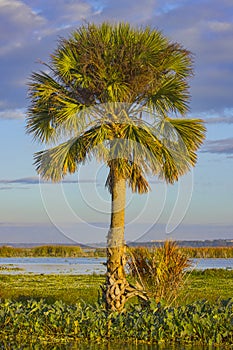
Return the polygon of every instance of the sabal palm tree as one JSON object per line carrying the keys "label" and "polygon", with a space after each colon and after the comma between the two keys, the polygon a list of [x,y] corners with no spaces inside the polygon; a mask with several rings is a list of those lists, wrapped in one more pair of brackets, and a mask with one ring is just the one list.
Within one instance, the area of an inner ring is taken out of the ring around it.
{"label": "sabal palm tree", "polygon": [[135,192],[144,193],[149,190],[149,184],[146,178],[148,174],[157,176],[172,184],[195,165],[197,159],[196,152],[204,140],[205,128],[201,119],[184,119],[188,110],[189,96],[189,87],[188,80],[192,73],[192,54],[177,43],[170,42],[161,32],[150,28],[134,28],[126,23],[114,24],[104,23],[100,25],[89,24],[82,26],[71,34],[68,39],[60,39],[57,48],[51,57],[50,63],[46,65],[47,72],[33,73],[29,84],[29,95],[31,102],[27,117],[27,132],[33,134],[34,138],[46,144],[55,143],[51,148],[35,154],[35,163],[38,173],[45,179],[60,181],[68,173],[74,173],[79,165],[94,157],[103,162],[110,168],[106,184],[112,196],[112,207],[111,222],[107,240],[107,266],[106,283],[103,289],[108,309],[121,311],[128,297],[136,295],[144,296],[142,291],[130,285],[127,281],[124,268],[125,262],[124,219],[126,184]]}

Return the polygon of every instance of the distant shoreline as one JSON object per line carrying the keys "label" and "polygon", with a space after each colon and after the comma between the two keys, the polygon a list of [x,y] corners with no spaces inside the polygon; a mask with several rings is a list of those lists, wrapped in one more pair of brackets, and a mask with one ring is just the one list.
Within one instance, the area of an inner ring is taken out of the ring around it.
{"label": "distant shoreline", "polygon": [[[50,245],[46,244],[42,245],[32,244],[27,244],[19,246],[18,244],[3,245],[0,245],[0,257],[71,257],[75,258],[80,257],[106,257],[106,248],[97,244],[90,247],[82,245],[66,245],[56,244]],[[180,249],[190,258],[233,258],[233,240],[217,240],[215,241],[178,241],[176,242]],[[133,252],[136,249],[148,249],[157,248],[165,243],[161,241],[154,241],[152,242],[140,242],[127,243],[128,248]]]}
{"label": "distant shoreline", "polygon": [[[79,247],[83,249],[88,249],[103,248],[107,247],[105,242],[99,242],[85,243],[87,244],[72,242],[73,243],[49,242],[37,242],[33,243],[19,242],[0,242],[0,248],[3,246],[18,248],[29,248],[45,246],[52,246],[75,247]],[[211,240],[175,240],[178,246],[183,247],[233,247],[233,239],[215,239]],[[147,247],[158,246],[162,245],[165,240],[152,240],[150,241],[140,242],[136,241],[132,242],[126,242],[127,246],[131,247],[135,247],[140,246]]]}

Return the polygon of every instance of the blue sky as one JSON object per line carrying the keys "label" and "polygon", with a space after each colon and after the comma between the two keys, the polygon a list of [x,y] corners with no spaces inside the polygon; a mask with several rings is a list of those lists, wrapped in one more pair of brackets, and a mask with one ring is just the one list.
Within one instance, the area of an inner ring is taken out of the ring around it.
{"label": "blue sky", "polygon": [[25,115],[28,104],[26,83],[32,71],[37,71],[43,68],[38,62],[43,61],[47,62],[50,55],[56,47],[59,36],[67,37],[71,31],[84,22],[127,21],[134,25],[150,25],[163,31],[171,40],[179,42],[185,47],[193,52],[195,75],[191,82],[191,92],[190,117],[201,117],[206,121],[207,133],[206,141],[198,153],[198,162],[194,170],[182,179],[174,186],[168,186],[151,178],[151,191],[148,195],[138,196],[128,192],[126,215],[126,240],[143,240],[171,238],[178,239],[196,239],[233,238],[233,44],[233,0],[143,0],[94,1],[88,0],[79,1],[65,0],[0,0],[0,146],[0,243],[9,242],[60,242],[72,239],[78,242],[92,242],[105,240],[110,216],[110,197],[104,187],[105,169],[94,162],[79,171],[75,176],[69,177],[61,184],[40,183],[33,165],[33,153],[45,147],[32,142],[31,137],[25,134]]}

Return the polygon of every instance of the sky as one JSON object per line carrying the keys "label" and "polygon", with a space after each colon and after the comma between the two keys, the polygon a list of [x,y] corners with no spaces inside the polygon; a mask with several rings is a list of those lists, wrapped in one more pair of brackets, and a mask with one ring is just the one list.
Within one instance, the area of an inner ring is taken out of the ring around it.
{"label": "sky", "polygon": [[150,179],[151,191],[148,195],[137,195],[127,191],[126,220],[125,232],[126,240],[139,241],[171,239],[233,239],[233,65],[233,0],[112,0],[48,0],[0,0],[0,190],[0,244],[20,242],[29,243],[52,243],[69,242],[88,243],[105,241],[110,219],[110,197],[104,186],[104,180],[107,173],[103,165],[93,162],[79,169],[78,173],[58,184],[45,183],[39,179],[33,164],[33,154],[45,147],[32,141],[32,136],[25,134],[25,115],[30,102],[27,95],[27,85],[31,72],[44,69],[40,62],[48,62],[50,55],[56,48],[59,37],[68,37],[72,31],[87,22],[100,23],[104,21],[113,22],[126,21],[135,26],[149,26],[161,30],[170,40],[178,42],[193,53],[195,74],[190,83],[191,102],[188,117],[203,118],[206,123],[207,131],[206,140],[198,152],[198,162],[194,169],[172,186],[164,184],[156,178]]}

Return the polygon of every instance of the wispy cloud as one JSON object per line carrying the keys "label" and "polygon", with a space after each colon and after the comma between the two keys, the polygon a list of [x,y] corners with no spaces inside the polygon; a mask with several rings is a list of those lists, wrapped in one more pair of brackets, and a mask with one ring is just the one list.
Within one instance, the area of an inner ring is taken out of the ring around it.
{"label": "wispy cloud", "polygon": [[7,120],[16,119],[24,119],[25,117],[25,109],[20,108],[18,109],[8,109],[0,111],[0,119],[9,119]]}
{"label": "wispy cloud", "polygon": [[0,191],[4,191],[15,190],[15,189],[20,190],[27,190],[30,188],[28,187],[23,187],[9,186],[2,186],[1,188],[0,186]]}
{"label": "wispy cloud", "polygon": [[[224,108],[223,110],[217,111],[211,110],[203,112],[198,114],[198,117],[202,118],[208,124],[233,124],[233,108]],[[190,116],[191,117],[197,117],[195,113],[191,113]]]}
{"label": "wispy cloud", "polygon": [[[3,184],[21,184],[36,185],[41,183],[42,184],[50,184],[53,182],[49,181],[43,181],[45,180],[38,178],[40,177],[24,177],[26,178],[10,179],[0,179],[0,183]],[[82,180],[75,179],[71,179],[67,178],[62,181],[62,183],[66,184],[81,183],[96,183],[96,181],[91,179],[80,179]],[[9,188],[10,189],[9,187],[5,187],[5,188]]]}
{"label": "wispy cloud", "polygon": [[220,117],[215,117],[205,118],[205,122],[208,124],[216,124],[220,123],[221,124],[233,124],[233,116],[223,117],[225,116],[218,116]]}
{"label": "wispy cloud", "polygon": [[218,140],[208,141],[206,142],[204,148],[203,146],[202,152],[205,152],[219,154],[233,155],[233,138],[229,138],[225,139],[222,139]]}
{"label": "wispy cloud", "polygon": [[10,179],[2,179],[1,178],[0,183],[5,184],[38,184],[39,182],[39,178],[37,177],[24,177],[26,178]]}
{"label": "wispy cloud", "polygon": [[4,187],[0,187],[0,191],[5,191],[14,189],[11,187],[2,186]]}

